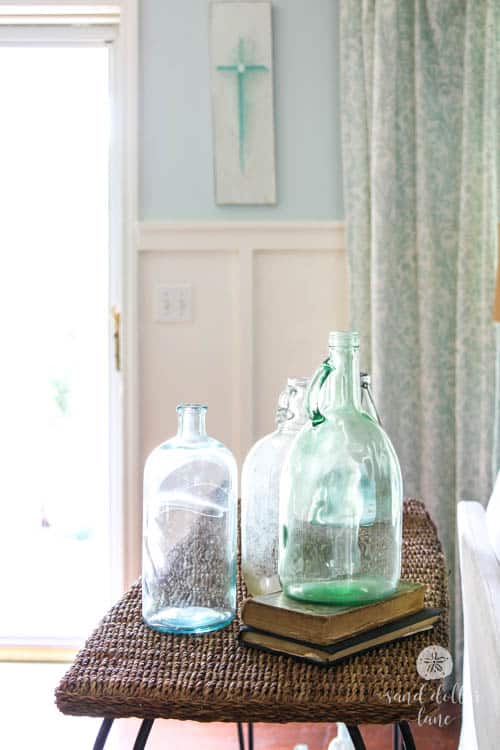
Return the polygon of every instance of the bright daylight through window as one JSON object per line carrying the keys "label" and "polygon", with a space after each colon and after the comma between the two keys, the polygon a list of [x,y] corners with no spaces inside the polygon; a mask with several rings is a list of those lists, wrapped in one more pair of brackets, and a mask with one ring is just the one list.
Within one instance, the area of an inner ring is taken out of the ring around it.
{"label": "bright daylight through window", "polygon": [[109,96],[108,51],[105,46],[4,46],[0,48],[0,91],[2,114],[0,121],[0,203],[3,215],[0,224],[0,335],[3,363],[0,378],[0,452],[2,456],[2,489],[0,535],[0,582],[4,604],[0,619],[0,642],[63,643],[85,637],[109,604],[109,437],[108,288]]}

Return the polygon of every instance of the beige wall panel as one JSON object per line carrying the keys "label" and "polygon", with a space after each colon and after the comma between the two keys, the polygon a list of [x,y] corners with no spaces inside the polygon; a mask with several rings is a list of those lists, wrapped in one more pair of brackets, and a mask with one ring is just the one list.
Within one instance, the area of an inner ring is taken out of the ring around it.
{"label": "beige wall panel", "polygon": [[[142,253],[140,257],[140,411],[141,415],[143,459],[155,445],[176,433],[176,405],[182,402],[201,402],[208,404],[207,425],[208,432],[233,449],[238,439],[234,417],[236,411],[237,376],[236,327],[238,287],[238,257],[236,253],[211,251],[155,252]],[[192,285],[192,321],[178,323],[158,323],[153,321],[155,286],[160,283],[187,283]]]}
{"label": "beige wall panel", "polygon": [[337,251],[294,250],[284,251],[260,251],[254,254],[254,298],[253,302],[254,320],[254,423],[255,437],[259,437],[272,429],[277,398],[288,376],[310,376],[326,356],[328,332],[333,329],[346,329],[348,325],[347,274],[345,253]]}

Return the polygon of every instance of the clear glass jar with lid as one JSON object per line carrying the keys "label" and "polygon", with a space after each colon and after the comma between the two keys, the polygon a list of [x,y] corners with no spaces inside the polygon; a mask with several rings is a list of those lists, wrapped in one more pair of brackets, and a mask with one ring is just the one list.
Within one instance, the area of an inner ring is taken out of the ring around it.
{"label": "clear glass jar with lid", "polygon": [[144,472],[143,560],[142,583],[143,618],[150,627],[164,632],[185,633],[202,633],[218,629],[230,623],[234,617],[236,605],[236,575],[237,467],[233,455],[223,444],[207,435],[205,425],[206,406],[198,404],[184,404],[177,407],[178,419],[178,434],[156,448],[147,459]]}
{"label": "clear glass jar with lid", "polygon": [[253,595],[269,593],[281,589],[278,574],[279,499],[279,485],[282,466],[288,451],[294,439],[307,420],[304,401],[309,382],[308,378],[288,378],[286,390],[280,395],[276,415],[276,430],[259,440],[250,450],[243,465],[241,495],[242,505],[241,520],[242,542],[242,573],[249,592]]}
{"label": "clear glass jar with lid", "polygon": [[285,594],[294,598],[321,603],[361,604],[383,598],[395,591],[400,575],[402,535],[402,483],[399,462],[389,438],[374,416],[369,416],[360,405],[359,338],[357,332],[331,332],[329,339],[329,357],[315,374],[306,398],[306,408],[310,421],[301,431],[288,454],[281,477],[280,520],[280,577]]}

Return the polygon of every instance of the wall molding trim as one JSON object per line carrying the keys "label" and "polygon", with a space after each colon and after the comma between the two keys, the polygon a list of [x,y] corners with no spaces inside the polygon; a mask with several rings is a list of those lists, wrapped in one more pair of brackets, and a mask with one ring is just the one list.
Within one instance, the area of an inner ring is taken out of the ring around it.
{"label": "wall molding trim", "polygon": [[226,221],[222,222],[208,221],[166,222],[139,222],[135,228],[138,265],[146,267],[148,263],[159,261],[152,256],[160,255],[166,279],[170,270],[175,278],[179,261],[184,269],[191,263],[194,268],[200,260],[223,255],[234,267],[234,288],[225,292],[234,301],[234,321],[232,341],[236,373],[230,388],[234,430],[231,444],[236,447],[242,459],[255,440],[255,375],[257,363],[256,320],[259,314],[255,293],[258,273],[259,261],[270,261],[275,269],[281,263],[284,272],[294,261],[294,256],[320,255],[323,262],[328,255],[335,256],[337,267],[345,267],[345,223],[340,221],[258,221],[254,222]]}
{"label": "wall molding trim", "polygon": [[147,221],[138,223],[136,229],[136,244],[139,252],[155,251],[159,252],[180,251],[238,251],[244,249],[256,251],[263,250],[301,250],[306,249],[345,252],[345,221],[257,221],[253,222],[231,221],[201,221],[179,222],[173,221],[155,222]]}

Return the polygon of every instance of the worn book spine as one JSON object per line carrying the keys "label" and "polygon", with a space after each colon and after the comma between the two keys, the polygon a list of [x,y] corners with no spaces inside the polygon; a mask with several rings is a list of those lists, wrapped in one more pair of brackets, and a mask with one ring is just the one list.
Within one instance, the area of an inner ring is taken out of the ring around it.
{"label": "worn book spine", "polygon": [[327,646],[296,639],[279,637],[272,633],[257,630],[247,626],[242,626],[239,635],[240,643],[276,654],[283,654],[304,660],[325,665],[332,664],[356,654],[362,653],[380,645],[384,645],[410,636],[431,629],[441,616],[442,610],[428,608],[396,622],[391,623]]}
{"label": "worn book spine", "polygon": [[403,583],[394,596],[375,603],[358,607],[331,607],[323,605],[306,604],[289,599],[281,593],[249,598],[243,602],[241,613],[241,619],[244,624],[257,629],[270,632],[280,636],[313,641],[318,644],[327,645],[354,634],[361,633],[419,611],[424,607],[424,598],[425,588],[418,584]]}

